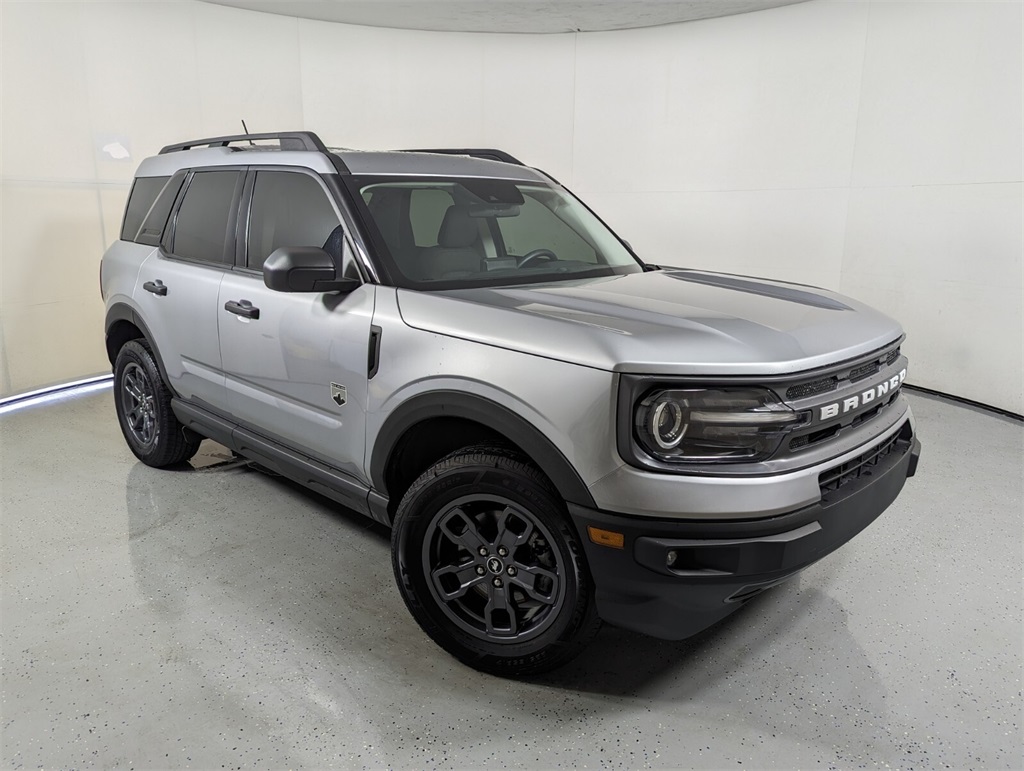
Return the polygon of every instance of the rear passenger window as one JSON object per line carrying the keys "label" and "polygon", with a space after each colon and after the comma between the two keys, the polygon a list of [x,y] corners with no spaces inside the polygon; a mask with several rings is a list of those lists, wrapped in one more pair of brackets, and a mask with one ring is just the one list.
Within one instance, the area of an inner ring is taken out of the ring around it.
{"label": "rear passenger window", "polygon": [[195,173],[187,188],[175,220],[173,238],[172,251],[176,256],[213,263],[233,263],[233,250],[229,253],[228,244],[234,242],[228,231],[231,209],[240,172],[235,171],[210,171]]}
{"label": "rear passenger window", "polygon": [[324,190],[316,179],[306,174],[295,172],[259,171],[256,176],[249,217],[247,257],[246,264],[249,269],[260,270],[270,253],[281,247],[321,247],[332,255],[339,266],[342,262],[343,234],[339,219]]}
{"label": "rear passenger window", "polygon": [[145,218],[160,192],[170,178],[164,175],[163,177],[140,177],[135,180],[129,196],[120,236],[121,240],[135,241]]}

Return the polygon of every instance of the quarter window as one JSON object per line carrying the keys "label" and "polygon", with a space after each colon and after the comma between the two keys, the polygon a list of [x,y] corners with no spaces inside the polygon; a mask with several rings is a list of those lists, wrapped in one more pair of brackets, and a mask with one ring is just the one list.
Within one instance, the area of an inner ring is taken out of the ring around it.
{"label": "quarter window", "polygon": [[135,241],[143,222],[160,192],[170,178],[164,175],[163,177],[140,177],[136,179],[132,187],[127,206],[120,237],[122,240]]}
{"label": "quarter window", "polygon": [[228,245],[235,242],[228,232],[231,210],[240,173],[236,171],[209,171],[195,173],[189,184],[175,220],[172,251],[176,256],[213,263],[233,263],[233,250],[229,251]]}
{"label": "quarter window", "polygon": [[159,194],[145,218],[134,240],[138,243],[154,246],[158,246],[161,242],[166,225],[173,205],[178,196],[186,177],[186,172],[180,171],[174,175]]}

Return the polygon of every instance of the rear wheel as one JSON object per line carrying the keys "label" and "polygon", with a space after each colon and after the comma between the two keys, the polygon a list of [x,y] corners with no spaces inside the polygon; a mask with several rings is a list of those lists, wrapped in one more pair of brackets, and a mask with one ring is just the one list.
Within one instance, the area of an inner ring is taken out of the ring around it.
{"label": "rear wheel", "polygon": [[171,410],[171,394],[161,376],[155,360],[146,342],[140,339],[129,341],[122,346],[115,360],[114,381],[115,407],[121,429],[129,448],[145,464],[156,467],[170,466],[188,460],[198,451],[202,437],[183,427]]}
{"label": "rear wheel", "polygon": [[584,555],[559,496],[539,470],[503,448],[476,447],[459,451],[438,462],[413,483],[400,504],[393,528],[393,564],[401,593],[417,622],[439,645],[468,665],[486,672],[508,676],[531,675],[558,667],[578,654],[600,626]]}

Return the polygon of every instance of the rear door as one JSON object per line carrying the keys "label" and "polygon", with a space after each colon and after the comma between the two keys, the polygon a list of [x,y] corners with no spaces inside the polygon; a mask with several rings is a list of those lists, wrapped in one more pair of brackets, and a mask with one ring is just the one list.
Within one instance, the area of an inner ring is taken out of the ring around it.
{"label": "rear door", "polygon": [[[218,302],[220,345],[230,415],[253,430],[345,472],[364,483],[363,464],[369,335],[374,304],[374,286],[366,283],[350,294],[277,292],[265,286],[262,275],[263,262],[276,249],[283,246],[312,246],[324,248],[334,257],[337,268],[347,276],[361,278],[340,213],[319,176],[301,169],[253,168],[247,181],[239,232],[249,234],[239,251],[237,268],[223,277]],[[239,315],[238,308],[250,309]]]}
{"label": "rear door", "polygon": [[220,283],[233,264],[236,247],[235,241],[236,213],[245,173],[239,168],[218,169],[192,172],[186,175],[158,247],[141,267],[134,298],[163,360],[171,388],[180,396],[222,411],[226,408],[218,333],[219,314],[217,308]]}

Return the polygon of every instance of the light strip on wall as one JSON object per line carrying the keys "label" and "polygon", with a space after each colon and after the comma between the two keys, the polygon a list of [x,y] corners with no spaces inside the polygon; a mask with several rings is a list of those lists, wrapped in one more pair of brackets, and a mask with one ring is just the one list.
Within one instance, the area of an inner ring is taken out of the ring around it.
{"label": "light strip on wall", "polygon": [[97,377],[88,378],[0,399],[0,415],[7,414],[24,408],[58,402],[70,398],[107,389],[112,385],[113,375],[106,375]]}

